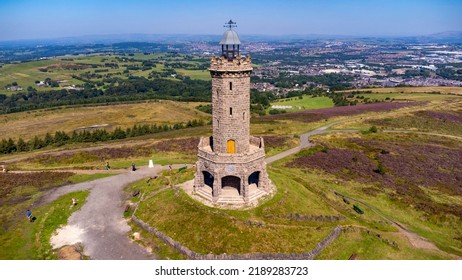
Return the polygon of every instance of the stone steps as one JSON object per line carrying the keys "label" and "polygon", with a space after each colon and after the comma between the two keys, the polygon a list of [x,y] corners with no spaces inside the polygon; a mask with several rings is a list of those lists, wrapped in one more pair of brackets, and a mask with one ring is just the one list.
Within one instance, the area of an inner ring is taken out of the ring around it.
{"label": "stone steps", "polygon": [[222,196],[218,199],[217,203],[226,204],[243,204],[245,203],[244,199],[240,196]]}
{"label": "stone steps", "polygon": [[265,196],[267,193],[265,191],[258,189],[254,191],[249,195],[249,201],[252,201],[260,198],[261,197]]}
{"label": "stone steps", "polygon": [[212,194],[211,192],[207,192],[207,191],[203,189],[205,188],[199,188],[196,192],[196,194],[210,201],[214,200],[213,199]]}
{"label": "stone steps", "polygon": [[[222,194],[216,203],[221,204],[245,204],[245,200],[242,196],[234,195],[224,195]],[[200,188],[194,193],[209,201],[213,201],[213,197],[211,192],[207,189],[203,188]],[[259,189],[254,188],[256,189],[252,189],[252,191],[249,197],[249,201],[254,201],[268,194],[264,191]]]}

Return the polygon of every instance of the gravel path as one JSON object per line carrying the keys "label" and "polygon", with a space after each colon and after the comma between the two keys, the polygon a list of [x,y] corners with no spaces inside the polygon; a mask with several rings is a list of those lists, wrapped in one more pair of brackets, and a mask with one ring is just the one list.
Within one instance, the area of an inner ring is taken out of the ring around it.
{"label": "gravel path", "polygon": [[82,208],[70,217],[67,225],[59,230],[56,235],[52,237],[51,242],[54,248],[58,248],[65,245],[71,245],[79,242],[83,244],[84,249],[83,253],[93,259],[109,259],[113,260],[122,259],[152,259],[156,257],[151,255],[146,249],[137,244],[132,242],[127,236],[130,230],[131,230],[123,216],[125,198],[123,192],[123,188],[128,184],[146,177],[156,175],[162,168],[158,165],[150,169],[145,167],[141,168],[134,172],[128,172],[121,174],[88,182],[61,187],[47,194],[42,200],[43,203],[51,202],[60,196],[72,192],[82,190],[90,190],[90,194]]}
{"label": "gravel path", "polygon": [[271,157],[266,158],[266,163],[271,163],[278,160],[298,152],[302,149],[307,148],[312,146],[312,144],[309,140],[309,137],[320,134],[335,132],[358,132],[358,130],[327,130],[328,128],[332,126],[341,123],[339,122],[334,122],[332,123],[313,130],[300,135],[300,145],[296,147],[282,152]]}

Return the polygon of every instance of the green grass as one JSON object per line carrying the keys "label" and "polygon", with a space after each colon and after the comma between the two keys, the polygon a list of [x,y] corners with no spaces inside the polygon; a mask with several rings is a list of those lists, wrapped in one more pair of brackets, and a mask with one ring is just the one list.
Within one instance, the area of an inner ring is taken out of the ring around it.
{"label": "green grass", "polygon": [[133,232],[139,232],[141,236],[140,239],[135,241],[145,248],[149,248],[152,252],[152,253],[156,255],[156,259],[165,260],[180,260],[187,259],[186,257],[165,243],[160,239],[134,224],[133,222],[129,222]]}
{"label": "green grass", "polygon": [[111,176],[116,175],[115,173],[96,173],[94,174],[78,174],[72,175],[69,179],[71,182],[75,184],[94,180],[103,178]]}
{"label": "green grass", "polygon": [[176,69],[174,70],[183,75],[188,76],[192,79],[203,80],[207,81],[211,80],[211,77],[209,71],[205,70],[194,70],[180,69]]}
{"label": "green grass", "polygon": [[231,254],[235,253],[260,252],[274,253],[279,252],[304,252],[307,248],[311,248],[331,231],[332,227],[326,227],[311,231],[303,231],[296,227],[274,227],[270,226],[258,227],[245,224],[244,221],[234,220],[229,217],[208,212],[206,208],[189,199],[184,193],[180,193],[178,199],[173,190],[167,190],[141,204],[138,209],[137,216],[185,245],[191,249],[204,254],[211,253],[219,254],[224,253]]}
{"label": "green grass", "polygon": [[[36,209],[31,209],[33,214],[37,219],[33,222],[29,222],[24,212],[24,218],[16,222],[15,226],[0,236],[0,259],[58,259],[50,243],[50,239],[53,233],[61,226],[66,224],[68,219],[72,213],[80,209],[83,205],[89,193],[88,191],[81,191],[62,196],[55,201],[47,205],[42,206]],[[72,198],[76,199],[78,203],[75,207],[72,207],[70,202]]]}
{"label": "green grass", "polygon": [[[403,260],[407,259],[420,260],[425,260],[446,259],[447,255],[423,249],[409,248],[409,244],[407,240],[403,238],[399,238],[393,233],[386,233],[374,231],[370,231],[360,228],[351,228],[351,229],[343,233],[319,255],[317,259],[328,259],[343,260],[347,259],[354,254],[356,254],[356,259],[363,260]],[[389,240],[393,240],[396,245],[392,245],[387,242]]]}
{"label": "green grass", "polygon": [[290,137],[292,138],[288,138],[287,141],[280,146],[272,147],[268,147],[268,145],[265,146],[265,151],[266,157],[270,157],[274,155],[278,154],[286,150],[287,150],[291,149],[300,145],[300,139],[297,137]]}
{"label": "green grass", "polygon": [[[297,97],[288,98],[284,99],[281,99],[276,102],[272,102],[271,105],[293,106],[293,109],[284,109],[282,110],[291,111],[305,110],[314,109],[328,108],[335,107],[331,99],[327,97],[312,97],[305,94],[301,99]],[[271,106],[267,111],[271,110]]]}

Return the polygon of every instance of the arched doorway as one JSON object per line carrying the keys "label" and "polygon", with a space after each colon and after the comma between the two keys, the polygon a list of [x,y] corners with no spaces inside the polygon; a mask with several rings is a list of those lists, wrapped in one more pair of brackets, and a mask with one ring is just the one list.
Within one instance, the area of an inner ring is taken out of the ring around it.
{"label": "arched doorway", "polygon": [[233,176],[224,176],[221,181],[222,189],[222,193],[225,195],[231,195],[235,194],[240,195],[241,193],[241,180],[239,177]]}
{"label": "arched doorway", "polygon": [[258,187],[259,186],[260,172],[261,171],[256,171],[251,174],[250,175],[248,178],[248,183],[249,185],[254,184]]}
{"label": "arched doorway", "polygon": [[201,172],[203,173],[204,181],[204,185],[205,185],[213,189],[214,178],[212,174],[206,171]]}
{"label": "arched doorway", "polygon": [[233,140],[228,140],[227,143],[227,153],[231,154],[235,154],[235,141]]}

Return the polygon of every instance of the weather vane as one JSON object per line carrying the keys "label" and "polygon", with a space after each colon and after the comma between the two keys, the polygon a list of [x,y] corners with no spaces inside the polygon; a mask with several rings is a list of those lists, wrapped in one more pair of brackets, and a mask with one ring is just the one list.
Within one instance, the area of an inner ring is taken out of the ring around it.
{"label": "weather vane", "polygon": [[231,31],[232,27],[237,27],[236,22],[234,22],[231,20],[228,21],[230,22],[225,23],[224,27],[228,27]]}

